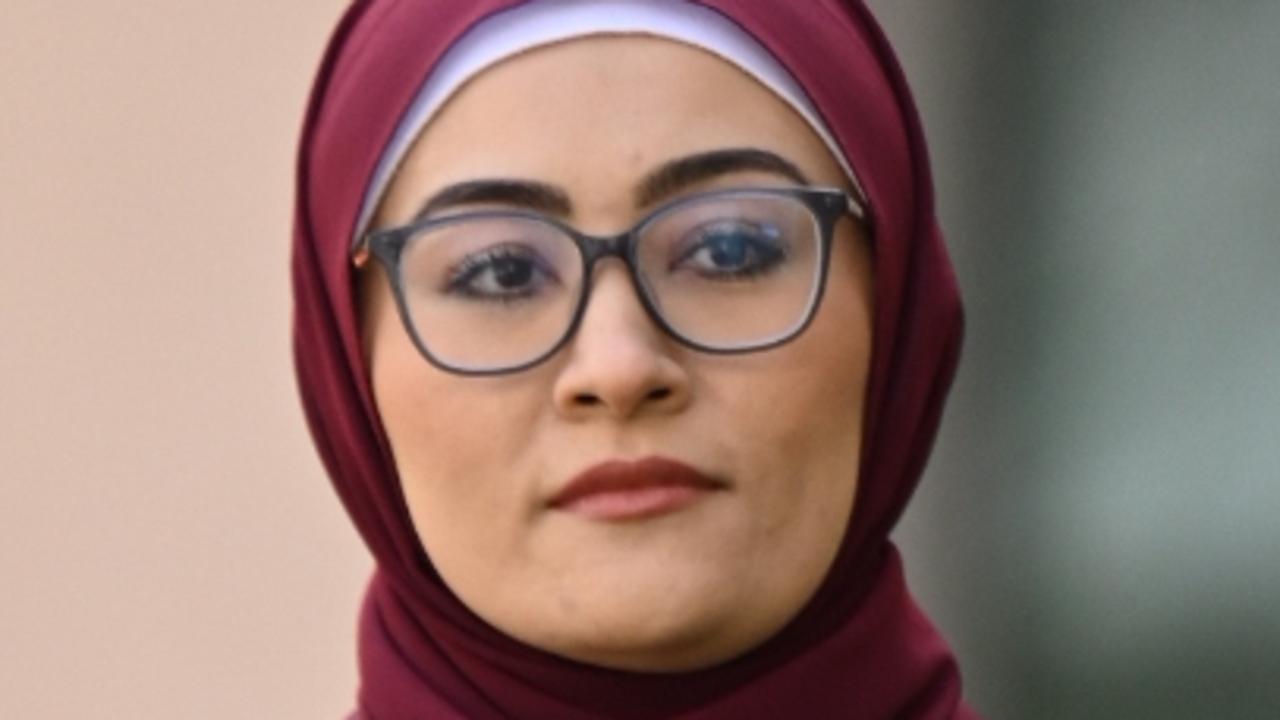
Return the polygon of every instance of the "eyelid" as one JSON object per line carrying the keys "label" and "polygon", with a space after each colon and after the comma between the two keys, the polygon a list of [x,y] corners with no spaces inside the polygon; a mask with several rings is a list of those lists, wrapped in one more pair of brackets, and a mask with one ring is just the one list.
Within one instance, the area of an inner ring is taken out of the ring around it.
{"label": "eyelid", "polygon": [[724,226],[733,231],[744,229],[751,231],[747,234],[747,242],[757,249],[761,247],[789,256],[791,249],[791,245],[776,227],[743,218],[717,218],[695,225],[682,233],[680,237],[671,247],[675,250],[669,268],[685,260],[708,245],[708,241],[716,236],[717,226]]}
{"label": "eyelid", "polygon": [[416,221],[417,224],[428,224],[440,221],[472,216],[488,217],[496,213],[503,215],[538,217],[553,217],[540,211],[515,204],[506,204],[495,202],[485,202],[481,203],[453,205],[435,210],[423,216]]}
{"label": "eyelid", "polygon": [[[442,291],[449,293],[456,292],[465,295],[473,292],[468,283],[478,275],[493,268],[494,261],[506,258],[516,258],[530,262],[535,267],[535,272],[555,282],[562,281],[553,263],[546,261],[542,254],[530,247],[509,243],[488,247],[466,255],[446,269]],[[498,297],[502,294],[486,295],[480,292],[479,297]]]}

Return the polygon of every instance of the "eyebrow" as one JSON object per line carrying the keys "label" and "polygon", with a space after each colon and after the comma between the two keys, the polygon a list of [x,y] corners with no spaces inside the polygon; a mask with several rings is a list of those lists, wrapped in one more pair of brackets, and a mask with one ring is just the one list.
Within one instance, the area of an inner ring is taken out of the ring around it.
{"label": "eyebrow", "polygon": [[[645,207],[695,185],[728,174],[753,171],[775,174],[802,185],[811,184],[808,178],[794,163],[773,152],[754,148],[732,148],[694,154],[664,163],[644,177],[635,187],[634,202],[637,207]],[[443,209],[463,205],[492,203],[517,206],[562,217],[572,215],[573,204],[565,191],[553,185],[537,181],[513,179],[479,179],[449,185],[427,199],[416,214],[415,220],[421,220]]]}
{"label": "eyebrow", "polygon": [[779,175],[802,185],[810,185],[809,180],[795,164],[779,155],[765,150],[752,148],[732,148],[701,153],[674,160],[664,164],[651,173],[638,184],[635,194],[636,207],[644,207],[695,185],[727,174],[754,171]]}
{"label": "eyebrow", "polygon": [[488,180],[483,179],[463,182],[447,186],[424,202],[414,219],[421,220],[434,213],[446,208],[462,205],[492,203],[519,206],[555,215],[566,216],[572,213],[572,205],[567,195],[556,186],[534,181],[498,179]]}

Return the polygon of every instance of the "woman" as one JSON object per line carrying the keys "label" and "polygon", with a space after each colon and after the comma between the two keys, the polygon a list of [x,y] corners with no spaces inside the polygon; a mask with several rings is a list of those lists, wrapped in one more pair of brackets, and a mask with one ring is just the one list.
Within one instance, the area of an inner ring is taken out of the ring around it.
{"label": "woman", "polygon": [[935,223],[925,147],[907,89],[883,37],[863,5],[832,0],[798,3],[571,0],[500,1],[376,0],[354,3],[338,29],[317,81],[301,144],[294,256],[296,361],[300,386],[314,438],[340,496],[378,562],[360,621],[360,718],[969,717],[950,652],[907,595],[898,556],[887,538],[922,470],[956,361],[961,328],[958,295]]}

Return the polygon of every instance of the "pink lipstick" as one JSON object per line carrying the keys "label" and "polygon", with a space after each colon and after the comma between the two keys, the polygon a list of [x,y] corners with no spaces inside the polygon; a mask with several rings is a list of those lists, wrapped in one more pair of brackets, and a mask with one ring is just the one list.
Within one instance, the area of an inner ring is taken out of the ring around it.
{"label": "pink lipstick", "polygon": [[710,477],[687,465],[670,459],[651,457],[635,461],[612,461],[593,466],[576,476],[549,501],[550,507],[600,521],[617,522],[647,518],[674,512],[691,505],[710,493],[725,489],[725,483]]}

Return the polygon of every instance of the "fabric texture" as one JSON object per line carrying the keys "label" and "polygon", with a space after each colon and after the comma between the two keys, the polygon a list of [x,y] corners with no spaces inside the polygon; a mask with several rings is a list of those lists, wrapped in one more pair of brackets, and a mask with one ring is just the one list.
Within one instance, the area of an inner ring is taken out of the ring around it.
{"label": "fabric texture", "polygon": [[676,674],[629,673],[576,663],[519,643],[484,624],[445,588],[418,542],[377,415],[362,350],[349,249],[369,183],[404,116],[443,54],[481,20],[517,4],[512,0],[355,0],[337,27],[317,75],[300,140],[292,263],[295,364],[299,388],[314,441],[339,497],[376,560],[359,623],[360,717],[387,720],[402,718],[896,718],[934,720],[977,717],[962,702],[958,669],[944,641],[909,597],[898,553],[888,538],[917,484],[929,454],[958,357],[963,327],[959,293],[937,223],[926,147],[910,94],[888,42],[863,4],[852,0],[777,2],[710,0],[698,3],[723,15],[759,41],[799,82],[864,186],[874,242],[874,349],[868,382],[858,500],[838,557],[815,597],[784,630],[748,654],[712,669]]}

